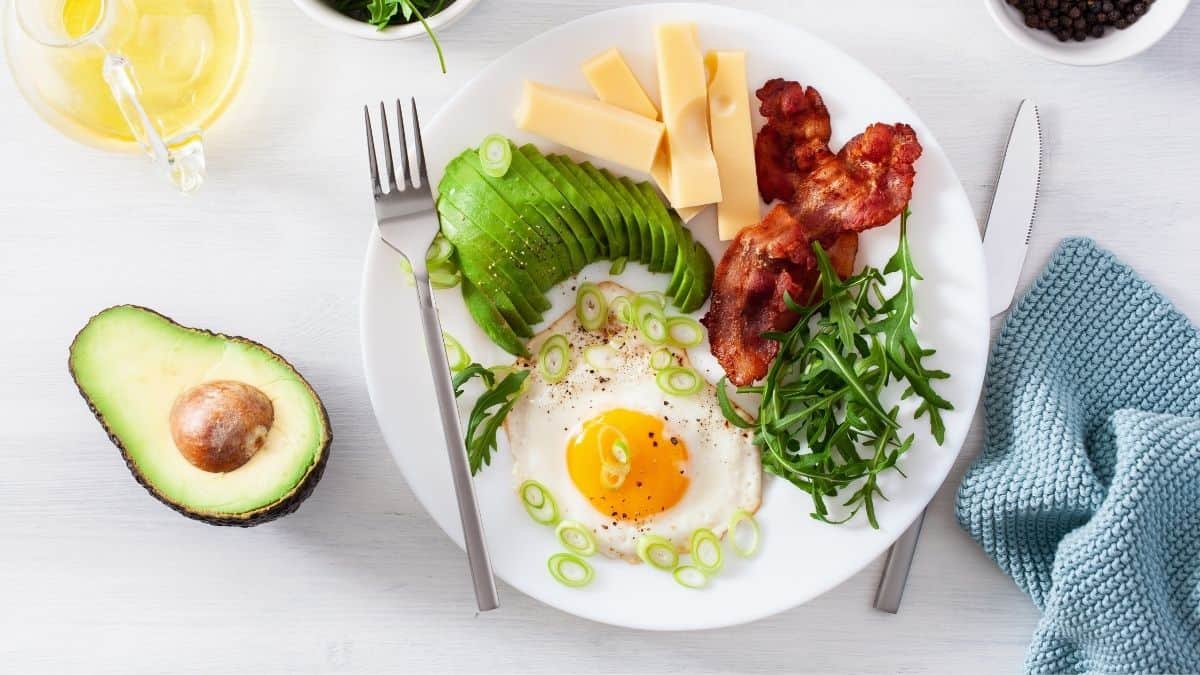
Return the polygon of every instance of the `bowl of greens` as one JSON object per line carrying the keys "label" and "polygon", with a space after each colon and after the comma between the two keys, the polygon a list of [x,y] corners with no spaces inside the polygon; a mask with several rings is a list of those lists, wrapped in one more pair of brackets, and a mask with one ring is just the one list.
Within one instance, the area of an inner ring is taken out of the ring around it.
{"label": "bowl of greens", "polygon": [[446,27],[468,12],[480,0],[294,0],[295,4],[306,14],[322,25],[365,39],[382,40],[404,40],[427,36],[432,39],[440,57],[441,52],[437,42],[437,31]]}

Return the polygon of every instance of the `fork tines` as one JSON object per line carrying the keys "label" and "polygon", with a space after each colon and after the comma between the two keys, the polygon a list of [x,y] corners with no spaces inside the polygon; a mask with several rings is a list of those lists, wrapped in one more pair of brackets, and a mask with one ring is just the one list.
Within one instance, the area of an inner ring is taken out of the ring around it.
{"label": "fork tines", "polygon": [[370,115],[369,106],[364,106],[364,120],[366,129],[369,167],[374,194],[378,196],[400,190],[411,190],[419,187],[427,192],[429,187],[420,129],[420,124],[415,99],[410,99],[415,158],[419,183],[414,183],[410,170],[408,139],[401,102],[398,98],[395,103],[395,111],[400,159],[401,175],[404,183],[398,186],[393,157],[387,109],[382,101],[379,105],[380,122],[382,133],[382,143],[387,179],[387,191],[381,186],[372,121]]}

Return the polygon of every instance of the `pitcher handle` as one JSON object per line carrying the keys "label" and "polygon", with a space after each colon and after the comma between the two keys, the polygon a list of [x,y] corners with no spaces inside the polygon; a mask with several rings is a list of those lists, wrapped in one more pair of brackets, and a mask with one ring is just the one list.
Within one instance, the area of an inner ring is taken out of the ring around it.
{"label": "pitcher handle", "polygon": [[124,118],[137,141],[151,157],[167,174],[172,183],[183,193],[189,193],[195,190],[203,183],[206,172],[205,156],[200,130],[185,133],[165,140],[155,127],[140,100],[132,66],[126,58],[118,54],[108,53],[103,64],[103,75]]}

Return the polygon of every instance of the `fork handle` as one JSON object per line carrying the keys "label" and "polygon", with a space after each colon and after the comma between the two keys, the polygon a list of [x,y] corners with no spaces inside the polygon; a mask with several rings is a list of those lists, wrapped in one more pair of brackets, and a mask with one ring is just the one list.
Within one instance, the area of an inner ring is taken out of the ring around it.
{"label": "fork handle", "polygon": [[438,314],[432,300],[432,293],[427,273],[422,269],[414,269],[421,324],[433,377],[433,382],[458,504],[467,555],[478,608],[482,612],[495,609],[500,605],[470,471],[465,443],[463,436]]}

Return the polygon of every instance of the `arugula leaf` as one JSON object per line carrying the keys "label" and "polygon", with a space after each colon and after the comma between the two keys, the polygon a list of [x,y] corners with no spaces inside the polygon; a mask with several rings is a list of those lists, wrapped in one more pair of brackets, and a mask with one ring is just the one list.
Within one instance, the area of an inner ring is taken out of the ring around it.
{"label": "arugula leaf", "polygon": [[497,434],[504,420],[523,392],[525,379],[529,376],[529,370],[518,370],[510,373],[496,383],[494,372],[477,363],[471,363],[452,378],[456,397],[462,395],[465,384],[475,377],[479,377],[487,389],[477,400],[469,416],[465,437],[469,463],[472,475],[476,474],[483,466],[490,465],[492,454],[497,448]]}
{"label": "arugula leaf", "polygon": [[454,2],[451,0],[335,0],[334,6],[341,13],[372,25],[381,30],[391,25],[411,24],[415,21],[421,24],[433,43],[442,73],[447,72],[443,50],[437,37],[425,19],[435,15]]}

